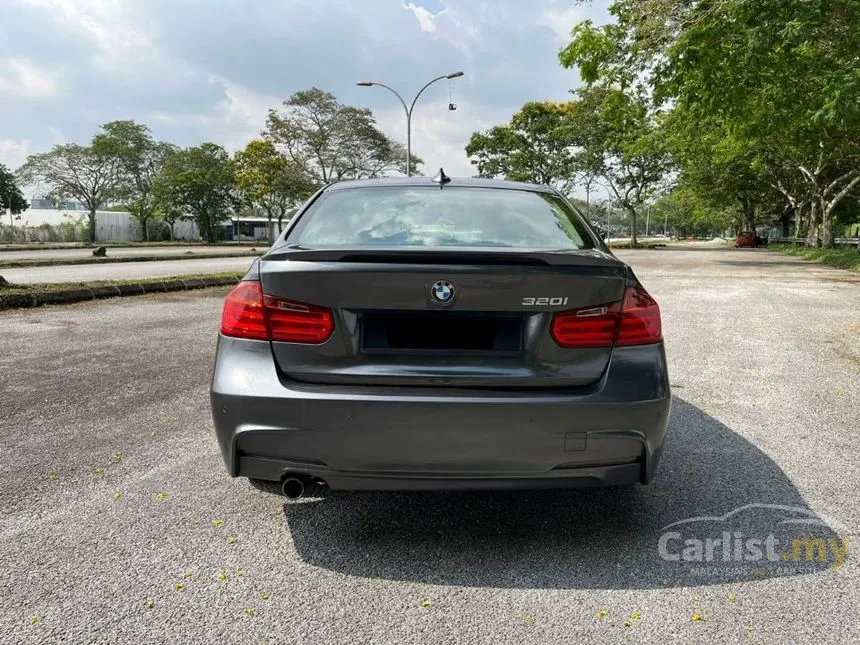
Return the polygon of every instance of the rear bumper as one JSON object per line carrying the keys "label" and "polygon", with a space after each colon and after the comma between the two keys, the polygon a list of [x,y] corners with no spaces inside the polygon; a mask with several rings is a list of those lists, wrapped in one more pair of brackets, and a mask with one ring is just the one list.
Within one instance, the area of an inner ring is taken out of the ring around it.
{"label": "rear bumper", "polygon": [[551,391],[525,390],[488,392],[474,389],[310,385],[287,380],[277,371],[269,343],[220,337],[210,398],[217,437],[229,475],[276,481],[291,472],[325,480],[331,489],[412,489],[527,488],[625,484],[652,480],[661,452],[670,408],[670,395],[663,344],[616,349],[602,379],[589,387]]}

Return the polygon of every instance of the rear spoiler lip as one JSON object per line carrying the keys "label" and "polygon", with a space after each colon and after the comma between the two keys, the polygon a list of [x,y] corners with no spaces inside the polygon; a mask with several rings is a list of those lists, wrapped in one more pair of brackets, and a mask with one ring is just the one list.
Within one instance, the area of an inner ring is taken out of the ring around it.
{"label": "rear spoiler lip", "polygon": [[439,249],[406,249],[402,247],[356,248],[317,248],[293,246],[283,246],[269,252],[260,260],[269,261],[344,262],[392,264],[464,264],[555,266],[578,266],[625,267],[624,263],[610,253],[597,249],[567,250],[526,249],[512,250],[508,248],[490,251],[485,247],[462,247]]}

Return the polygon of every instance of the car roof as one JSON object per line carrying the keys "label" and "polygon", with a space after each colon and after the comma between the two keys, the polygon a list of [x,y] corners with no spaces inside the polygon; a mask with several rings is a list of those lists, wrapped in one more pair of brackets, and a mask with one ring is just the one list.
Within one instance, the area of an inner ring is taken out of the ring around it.
{"label": "car roof", "polygon": [[[431,177],[422,176],[414,177],[393,177],[342,181],[331,184],[325,188],[325,192],[373,187],[439,187],[438,183],[434,182]],[[472,178],[453,177],[443,187],[470,187],[529,191],[556,194],[553,188],[545,185],[496,179]]]}

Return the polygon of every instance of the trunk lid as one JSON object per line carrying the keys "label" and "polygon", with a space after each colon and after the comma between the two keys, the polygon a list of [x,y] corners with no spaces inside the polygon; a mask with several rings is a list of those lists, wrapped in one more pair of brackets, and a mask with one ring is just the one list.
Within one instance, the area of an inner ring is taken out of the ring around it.
{"label": "trunk lid", "polygon": [[[468,387],[567,387],[588,385],[599,379],[608,364],[612,348],[560,348],[549,334],[553,312],[621,301],[627,277],[627,268],[612,255],[595,249],[571,251],[450,250],[356,249],[322,250],[287,248],[274,251],[260,260],[259,271],[263,294],[332,309],[336,327],[330,339],[319,345],[272,342],[275,362],[287,378],[310,383]],[[437,287],[442,299],[453,292],[447,304],[433,294]]]}

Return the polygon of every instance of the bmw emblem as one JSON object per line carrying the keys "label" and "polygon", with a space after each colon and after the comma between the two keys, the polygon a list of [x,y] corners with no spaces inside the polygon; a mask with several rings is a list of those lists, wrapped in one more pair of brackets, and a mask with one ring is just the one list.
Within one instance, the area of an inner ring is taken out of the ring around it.
{"label": "bmw emblem", "polygon": [[452,283],[446,280],[439,280],[433,284],[430,290],[431,297],[434,302],[440,305],[448,305],[453,302],[455,295],[455,288]]}

